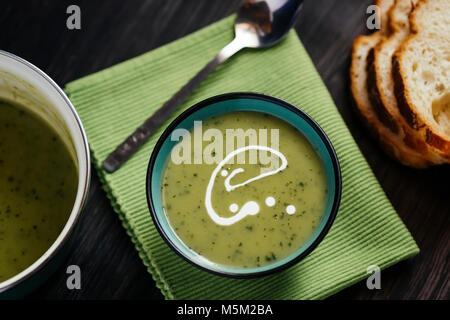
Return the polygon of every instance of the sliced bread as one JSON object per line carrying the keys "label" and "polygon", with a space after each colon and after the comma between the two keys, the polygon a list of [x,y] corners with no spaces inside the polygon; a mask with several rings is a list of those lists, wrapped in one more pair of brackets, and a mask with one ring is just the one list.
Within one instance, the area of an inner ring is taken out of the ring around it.
{"label": "sliced bread", "polygon": [[381,30],[366,36],[358,36],[355,40],[352,47],[350,75],[351,89],[355,102],[357,112],[372,134],[378,141],[383,150],[398,161],[406,165],[418,168],[423,168],[428,167],[435,163],[424,158],[422,154],[407,146],[399,135],[393,133],[379,120],[370,101],[367,89],[367,59],[370,51],[378,44],[382,37],[390,33],[387,22],[387,13],[392,6],[394,1],[390,0],[380,0],[375,3],[380,8],[381,22]]}
{"label": "sliced bread", "polygon": [[450,15],[450,0],[422,0],[410,16],[410,23],[411,33],[394,56],[392,64],[394,83],[394,90],[400,112],[410,127],[416,131],[423,140],[450,158]]}
{"label": "sliced bread", "polygon": [[409,34],[409,17],[412,11],[417,4],[418,0],[397,0],[388,13],[391,34],[383,38],[368,55],[368,86],[369,98],[376,113],[380,121],[395,134],[402,138],[405,144],[423,155],[426,159],[436,163],[442,163],[446,160],[440,156],[438,151],[426,144],[419,134],[409,127],[405,120],[400,113],[397,104],[397,100],[394,93],[394,83],[392,73],[392,58],[394,54]]}

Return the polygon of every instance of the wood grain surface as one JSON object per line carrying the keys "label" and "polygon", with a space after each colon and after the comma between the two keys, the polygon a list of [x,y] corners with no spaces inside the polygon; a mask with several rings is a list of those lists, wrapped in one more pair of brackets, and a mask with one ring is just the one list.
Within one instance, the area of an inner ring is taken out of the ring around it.
{"label": "wood grain surface", "polygon": [[[450,166],[441,167],[420,171],[401,166],[383,154],[353,113],[348,77],[350,47],[354,38],[359,34],[369,32],[365,26],[367,6],[372,2],[364,0],[307,0],[295,28],[330,92],[341,114],[390,200],[418,243],[422,253],[412,259],[398,264],[382,272],[382,290],[368,290],[363,281],[335,295],[330,299],[449,299],[449,263]],[[0,12],[0,48],[25,58],[45,71],[61,86],[70,81],[113,65],[175,40],[233,13],[239,4],[240,0],[141,0],[125,1],[119,0],[87,1],[23,1],[3,1]],[[94,171],[89,198],[82,222],[75,240],[76,245],[65,262],[47,283],[27,298],[34,299],[158,299],[163,298],[141,261],[134,247],[109,203]],[[71,264],[80,265],[82,272],[82,289],[69,291],[66,287],[66,267]],[[81,7],[81,30],[67,30],[66,25],[66,9],[72,3]]]}

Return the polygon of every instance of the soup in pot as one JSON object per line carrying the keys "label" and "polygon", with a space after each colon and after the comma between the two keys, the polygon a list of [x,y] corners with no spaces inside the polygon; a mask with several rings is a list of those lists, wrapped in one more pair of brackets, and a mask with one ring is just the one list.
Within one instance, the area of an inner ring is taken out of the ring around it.
{"label": "soup in pot", "polygon": [[65,225],[72,210],[76,195],[78,183],[78,171],[74,160],[66,145],[54,130],[43,120],[22,106],[6,101],[0,101],[0,283],[24,270],[39,258],[53,244]]}

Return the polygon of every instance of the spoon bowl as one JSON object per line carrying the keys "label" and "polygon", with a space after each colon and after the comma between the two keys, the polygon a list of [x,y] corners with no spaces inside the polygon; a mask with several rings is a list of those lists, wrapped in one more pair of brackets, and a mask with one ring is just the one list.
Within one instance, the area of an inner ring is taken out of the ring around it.
{"label": "spoon bowl", "polygon": [[235,37],[242,43],[244,47],[254,48],[267,47],[271,46],[281,41],[292,27],[295,22],[297,16],[302,7],[303,0],[244,0],[241,4],[238,10],[235,25]]}

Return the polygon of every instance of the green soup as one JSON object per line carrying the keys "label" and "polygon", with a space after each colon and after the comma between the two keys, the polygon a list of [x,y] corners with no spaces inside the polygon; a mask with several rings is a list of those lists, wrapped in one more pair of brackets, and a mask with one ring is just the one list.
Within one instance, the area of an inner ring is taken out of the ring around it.
{"label": "green soup", "polygon": [[78,181],[78,175],[74,160],[63,142],[52,128],[47,125],[44,121],[20,106],[0,100],[0,282],[5,280],[19,273],[36,261],[53,243],[64,227],[72,209],[75,199]]}
{"label": "green soup", "polygon": [[[188,159],[186,152],[190,152],[190,160],[179,163],[172,156],[167,162],[162,183],[162,196],[165,213],[171,226],[180,239],[195,252],[213,262],[223,265],[248,268],[270,264],[286,257],[298,250],[311,236],[319,224],[325,209],[327,193],[327,186],[324,166],[312,146],[298,130],[289,124],[275,117],[257,112],[242,111],[222,114],[202,122],[202,152],[203,161],[199,163],[198,147],[180,149],[181,145],[189,142],[192,147],[200,135],[195,128],[174,147],[175,155]],[[240,128],[245,134],[244,143],[240,145],[235,141],[231,143],[227,132],[238,132]],[[223,143],[218,143],[219,136],[211,137],[209,129],[215,129],[222,133],[224,138]],[[264,148],[272,145],[275,140],[277,148]],[[206,159],[208,155],[213,156],[214,162]],[[225,145],[232,146],[227,151]],[[266,159],[279,159],[273,162]],[[263,139],[265,133],[267,138]]]}

